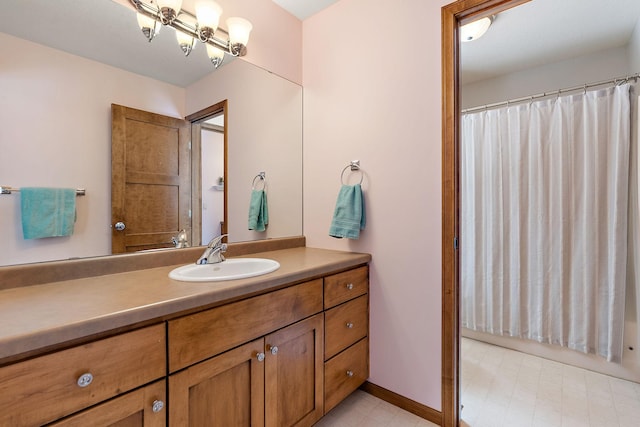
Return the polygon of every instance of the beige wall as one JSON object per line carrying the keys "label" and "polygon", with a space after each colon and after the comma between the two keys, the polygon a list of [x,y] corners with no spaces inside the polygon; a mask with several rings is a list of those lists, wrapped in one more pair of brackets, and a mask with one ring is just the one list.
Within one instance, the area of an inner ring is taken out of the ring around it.
{"label": "beige wall", "polygon": [[[373,255],[371,269],[371,382],[436,409],[441,409],[441,35],[441,7],[450,2],[441,0],[406,0],[390,3],[366,0],[342,0],[303,22],[304,149],[304,228],[308,246],[367,252]],[[340,182],[340,171],[352,159],[359,159],[365,173],[364,188],[367,207],[367,227],[357,241],[335,239],[327,235]]]}

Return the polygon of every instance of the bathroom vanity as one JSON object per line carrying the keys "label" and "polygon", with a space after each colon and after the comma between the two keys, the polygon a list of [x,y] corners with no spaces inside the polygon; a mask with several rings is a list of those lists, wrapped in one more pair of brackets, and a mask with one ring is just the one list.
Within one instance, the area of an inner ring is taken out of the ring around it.
{"label": "bathroom vanity", "polygon": [[367,380],[369,368],[368,345],[368,266],[370,255],[309,248],[301,246],[250,254],[279,261],[280,269],[263,276],[231,281],[194,283],[171,280],[167,275],[177,264],[5,289],[0,294],[0,425],[44,425],[68,426],[93,425],[142,426],[310,426]]}

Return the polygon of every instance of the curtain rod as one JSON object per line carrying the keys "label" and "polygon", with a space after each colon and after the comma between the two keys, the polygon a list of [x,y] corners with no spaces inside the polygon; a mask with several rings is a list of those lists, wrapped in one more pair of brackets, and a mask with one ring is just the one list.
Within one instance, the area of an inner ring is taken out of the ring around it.
{"label": "curtain rod", "polygon": [[463,114],[496,108],[502,106],[521,103],[527,101],[532,101],[536,99],[545,98],[551,96],[558,96],[564,93],[577,91],[578,90],[583,90],[585,91],[590,88],[611,84],[620,85],[632,80],[635,82],[640,78],[640,73],[636,73],[636,74],[587,84],[564,89],[559,89],[554,91],[541,93],[529,96],[483,105],[462,110],[461,113]]}

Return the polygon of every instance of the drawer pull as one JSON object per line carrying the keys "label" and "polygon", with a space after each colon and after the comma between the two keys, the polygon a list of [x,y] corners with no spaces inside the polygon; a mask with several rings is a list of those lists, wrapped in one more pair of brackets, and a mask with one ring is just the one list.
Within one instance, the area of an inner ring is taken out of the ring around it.
{"label": "drawer pull", "polygon": [[93,380],[93,377],[91,373],[83,373],[77,380],[77,385],[82,388],[89,386]]}
{"label": "drawer pull", "polygon": [[354,286],[353,283],[349,283],[347,284],[346,285],[346,289],[348,290],[352,290]]}
{"label": "drawer pull", "polygon": [[346,374],[349,377],[353,377],[354,373],[353,371],[349,370],[348,371],[347,369]]}
{"label": "drawer pull", "polygon": [[265,354],[262,352],[258,353],[257,353],[256,357],[258,361],[259,362],[265,361],[264,360],[265,358]]}
{"label": "drawer pull", "polygon": [[355,326],[354,325],[352,322],[348,322],[347,324],[346,322],[346,327],[350,329],[351,329]]}
{"label": "drawer pull", "polygon": [[160,400],[155,400],[152,405],[152,411],[155,413],[157,413],[163,410],[164,406],[164,402]]}
{"label": "drawer pull", "polygon": [[270,351],[272,355],[277,355],[278,351],[278,347],[276,346],[268,346],[268,350]]}

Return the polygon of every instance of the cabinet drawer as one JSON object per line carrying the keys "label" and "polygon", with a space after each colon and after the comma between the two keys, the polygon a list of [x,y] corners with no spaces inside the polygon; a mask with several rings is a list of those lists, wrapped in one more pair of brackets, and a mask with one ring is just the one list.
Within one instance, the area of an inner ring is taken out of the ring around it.
{"label": "cabinet drawer", "polygon": [[116,426],[120,427],[129,426],[162,427],[166,426],[166,382],[162,380],[115,398],[48,426],[51,427],[75,427],[98,426]]}
{"label": "cabinet drawer", "polygon": [[329,359],[347,347],[368,335],[368,295],[362,296],[326,311],[325,316],[325,349],[324,354],[325,360]]}
{"label": "cabinet drawer", "polygon": [[[0,425],[38,425],[52,421],[162,377],[166,374],[166,363],[165,328],[162,324],[108,338],[36,358],[4,367],[0,371]],[[92,375],[92,381],[83,387],[78,385],[81,377],[86,374]]]}
{"label": "cabinet drawer", "polygon": [[324,408],[325,414],[334,407],[366,381],[369,375],[368,338],[365,338],[325,363],[324,377],[325,375],[325,401]]}
{"label": "cabinet drawer", "polygon": [[222,306],[171,321],[168,323],[169,360],[170,373],[195,363],[221,353],[227,350],[322,311],[322,279],[319,279]]}
{"label": "cabinet drawer", "polygon": [[364,294],[368,292],[368,266],[358,268],[329,276],[324,279],[324,308],[326,309]]}

